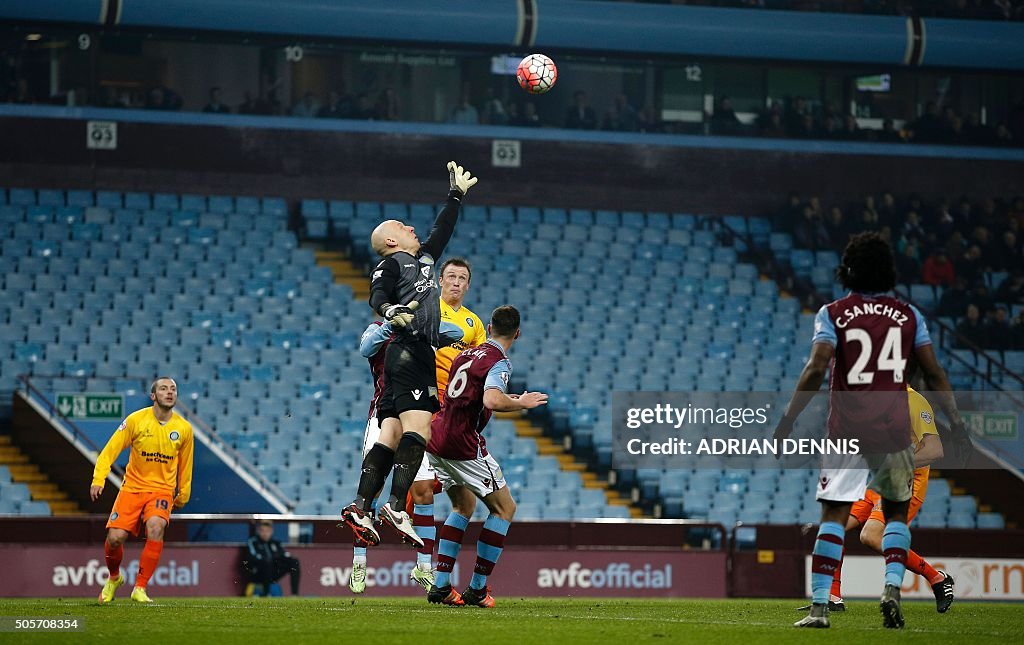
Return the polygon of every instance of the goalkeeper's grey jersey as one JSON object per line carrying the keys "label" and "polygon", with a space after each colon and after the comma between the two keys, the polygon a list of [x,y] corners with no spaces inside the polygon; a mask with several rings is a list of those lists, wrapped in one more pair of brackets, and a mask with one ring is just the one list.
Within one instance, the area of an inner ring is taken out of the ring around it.
{"label": "goalkeeper's grey jersey", "polygon": [[[373,273],[371,284],[393,270],[398,274],[393,289],[394,298],[388,300],[393,304],[406,305],[414,300],[419,302],[412,324],[405,329],[417,332],[420,337],[426,339],[434,348],[448,344],[451,340],[442,340],[439,331],[441,319],[439,302],[440,298],[440,288],[435,276],[435,260],[429,253],[422,253],[417,256],[401,251],[389,256],[379,263]],[[394,263],[390,267],[386,266],[390,262]]]}

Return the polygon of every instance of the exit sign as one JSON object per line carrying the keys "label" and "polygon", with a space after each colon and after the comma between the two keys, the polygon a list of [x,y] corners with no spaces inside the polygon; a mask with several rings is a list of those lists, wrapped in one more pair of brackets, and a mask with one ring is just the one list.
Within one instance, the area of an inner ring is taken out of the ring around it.
{"label": "exit sign", "polygon": [[74,394],[62,393],[56,395],[57,409],[61,415],[71,419],[90,420],[120,420],[124,415],[124,397],[120,394],[98,394],[82,393]]}

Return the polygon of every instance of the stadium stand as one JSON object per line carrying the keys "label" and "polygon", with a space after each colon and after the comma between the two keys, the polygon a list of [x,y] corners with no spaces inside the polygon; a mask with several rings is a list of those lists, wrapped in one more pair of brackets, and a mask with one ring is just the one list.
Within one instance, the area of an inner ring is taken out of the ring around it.
{"label": "stadium stand", "polygon": [[[161,372],[179,376],[183,402],[297,503],[299,513],[333,514],[355,489],[361,459],[354,449],[361,441],[370,382],[367,367],[354,348],[369,317],[348,286],[337,283],[287,228],[287,207],[280,198],[122,193],[10,189],[0,210],[4,284],[0,313],[1,395],[8,402],[18,374],[60,378],[55,387],[86,388],[98,380]],[[725,225],[769,246],[807,274],[835,264],[835,254],[801,252],[786,233],[773,232],[767,219],[735,217],[713,222],[694,215],[469,205],[448,251],[474,261],[472,306],[483,315],[507,301],[524,309],[523,335],[513,355],[516,381],[552,393],[550,412],[580,451],[592,450],[601,469],[611,464],[610,402],[605,384],[652,390],[780,391],[795,381],[806,357],[813,316],[740,257],[744,243],[729,246],[717,232]],[[700,518],[726,523],[817,521],[818,507],[805,493],[814,484],[815,471],[766,472],[703,469],[687,471],[640,470],[634,474],[643,500],[658,502],[661,516]],[[630,516],[626,507],[608,505],[601,490],[584,487],[579,473],[562,471],[554,457],[539,455],[534,441],[516,436],[510,421],[496,419],[488,431],[488,444],[500,456],[523,520]],[[383,215],[428,231],[436,210],[432,204],[304,201],[300,204],[309,238],[339,235],[353,241],[356,256],[369,257],[369,233]],[[973,498],[953,496],[939,479],[930,488],[928,511],[919,522],[939,526],[995,526],[1003,521],[997,514],[979,513]],[[0,472],[0,512],[49,513],[44,504],[31,501],[23,485],[4,483]],[[654,292],[665,305],[664,319],[650,322],[639,307]],[[579,247],[578,254],[555,254],[555,244],[563,239]],[[677,358],[640,366],[635,356],[651,354]],[[436,512],[441,518],[449,511],[447,499],[439,495]],[[628,289],[635,278],[649,285],[645,294]],[[500,240],[487,234],[496,224],[503,230]]]}
{"label": "stadium stand", "polygon": [[[183,402],[297,503],[298,513],[333,514],[355,491],[361,460],[354,447],[361,445],[370,384],[367,365],[355,350],[360,333],[370,319],[365,303],[354,301],[350,287],[333,283],[330,269],[315,264],[312,251],[298,247],[295,235],[287,229],[287,208],[282,200],[224,196],[99,192],[93,201],[91,193],[11,189],[7,203],[0,205],[0,233],[4,279],[0,312],[0,355],[4,356],[0,395],[8,403],[18,374],[27,374],[58,389],[85,390],[127,376],[169,374],[178,376]],[[521,498],[520,518],[549,519],[629,516],[628,508],[608,505],[601,490],[585,489],[579,473],[561,471],[555,457],[538,455],[534,441],[515,436],[511,421],[496,420],[488,430],[489,445],[500,456],[511,487]],[[49,513],[45,506],[29,500],[22,484],[0,484],[6,512]],[[358,204],[356,212],[394,213],[406,205]],[[436,511],[443,518],[450,509],[446,496],[440,496]],[[417,212],[433,214],[433,207],[421,206]],[[120,386],[138,388],[138,380]]]}

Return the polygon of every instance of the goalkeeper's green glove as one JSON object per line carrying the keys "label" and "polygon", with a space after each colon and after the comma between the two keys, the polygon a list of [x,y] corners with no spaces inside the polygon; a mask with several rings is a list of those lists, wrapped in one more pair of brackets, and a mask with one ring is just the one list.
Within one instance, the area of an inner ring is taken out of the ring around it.
{"label": "goalkeeper's green glove", "polygon": [[413,320],[415,316],[414,312],[419,305],[418,301],[413,300],[407,305],[398,305],[384,304],[380,309],[381,314],[395,329],[402,329],[409,325]]}
{"label": "goalkeeper's green glove", "polygon": [[458,165],[455,161],[450,161],[447,166],[450,178],[450,187],[451,191],[456,192],[459,197],[465,196],[469,189],[478,182],[478,178],[472,176],[470,172],[466,171],[463,167]]}

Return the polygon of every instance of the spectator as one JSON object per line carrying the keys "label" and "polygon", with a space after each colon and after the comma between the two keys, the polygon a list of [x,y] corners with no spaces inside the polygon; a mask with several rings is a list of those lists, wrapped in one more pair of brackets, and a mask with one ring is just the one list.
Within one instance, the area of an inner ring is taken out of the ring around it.
{"label": "spectator", "polygon": [[970,301],[971,294],[968,291],[966,282],[961,276],[957,276],[953,284],[943,290],[937,307],[936,314],[940,316],[954,317],[965,311]]}
{"label": "spectator", "polygon": [[525,126],[526,124],[521,113],[518,103],[513,102],[508,104],[507,108],[508,118],[508,124],[514,126]]}
{"label": "spectator", "polygon": [[940,139],[941,131],[941,123],[937,105],[934,101],[930,101],[926,104],[924,113],[919,116],[909,127],[914,141],[921,142],[934,142]]}
{"label": "spectator", "polygon": [[664,131],[664,126],[660,120],[654,107],[650,105],[645,105],[640,112],[638,119],[638,126],[641,132],[654,133],[660,133]]}
{"label": "spectator", "polygon": [[819,134],[822,138],[829,139],[835,139],[842,138],[842,131],[836,118],[832,116],[826,116],[822,121],[822,126]]}
{"label": "spectator", "polygon": [[487,97],[484,102],[480,111],[482,123],[494,125],[507,125],[510,119],[502,100],[495,95],[493,88],[487,88]]}
{"label": "spectator", "polygon": [[180,110],[183,104],[183,100],[179,94],[169,88],[162,86],[158,86],[151,89],[148,94],[145,109],[158,110]]}
{"label": "spectator", "polygon": [[779,110],[774,110],[767,115],[766,120],[761,126],[760,135],[768,138],[782,138],[787,135],[781,113]]}
{"label": "spectator", "polygon": [[875,139],[880,142],[889,143],[896,143],[904,141],[902,132],[895,129],[893,120],[890,118],[884,118],[882,125],[882,129],[875,134]]}
{"label": "spectator", "polygon": [[992,145],[995,141],[995,135],[993,129],[986,125],[980,123],[979,116],[975,113],[971,113],[967,115],[964,127],[965,136],[968,142],[975,145]]}
{"label": "spectator", "polygon": [[284,107],[277,96],[277,88],[271,88],[266,93],[262,100],[257,103],[257,113],[264,115],[273,115],[275,116],[282,115],[284,111]]}
{"label": "spectator", "polygon": [[354,117],[355,111],[354,101],[352,96],[344,92],[344,86],[342,85],[341,90],[337,91],[333,90],[329,92],[327,102],[317,113],[317,117],[322,118],[345,119],[350,119]]}
{"label": "spectator", "polygon": [[985,325],[984,348],[1002,351],[1011,349],[1011,328],[1007,308],[1003,306],[999,306],[990,311],[986,317]]}
{"label": "spectator", "polygon": [[806,249],[817,250],[830,248],[830,242],[828,233],[820,217],[810,205],[804,207],[802,219],[796,228],[795,233],[795,239],[798,245]]}
{"label": "spectator", "polygon": [[574,94],[574,105],[567,110],[565,122],[565,127],[571,129],[594,130],[597,126],[597,118],[593,109],[589,105],[589,100],[585,91],[577,90]]}
{"label": "spectator", "polygon": [[835,248],[845,248],[850,236],[853,232],[846,219],[841,208],[836,205],[830,209],[828,216],[825,221],[825,225],[830,240]]}
{"label": "spectator", "polygon": [[18,78],[15,83],[15,91],[10,102],[17,104],[31,104],[36,102],[34,97],[25,78]]}
{"label": "spectator", "polygon": [[923,227],[920,222],[920,215],[915,211],[908,211],[902,230],[902,236],[907,239],[913,239],[923,241],[927,239],[927,235]]}
{"label": "spectator", "polygon": [[712,133],[722,135],[737,135],[743,127],[733,108],[731,100],[728,96],[722,96],[719,100],[713,114],[710,119]]}
{"label": "spectator", "polygon": [[935,286],[947,286],[953,283],[956,277],[956,270],[953,264],[949,261],[944,249],[939,248],[935,250],[925,261],[921,270],[921,278],[923,283]]}
{"label": "spectator", "polygon": [[376,120],[387,121],[396,121],[400,119],[400,113],[396,91],[391,87],[387,87],[381,91],[374,106],[374,115]]}
{"label": "spectator", "polygon": [[1014,137],[1012,132],[1010,131],[1005,123],[999,123],[996,128],[994,138],[994,145],[1005,147],[1014,145]]}
{"label": "spectator", "polygon": [[522,118],[521,120],[523,125],[527,127],[541,127],[541,122],[536,110],[536,105],[531,101],[527,101],[524,105]]}
{"label": "spectator", "polygon": [[881,222],[894,226],[899,227],[901,223],[895,198],[893,194],[889,191],[883,191],[877,207]]}
{"label": "spectator", "polygon": [[1009,305],[1015,305],[1024,304],[1024,270],[1017,269],[1000,284],[996,291],[995,301]]}
{"label": "spectator", "polygon": [[243,102],[238,106],[237,110],[238,114],[257,114],[259,109],[258,102],[254,99],[249,91],[245,91],[243,96],[244,98]]}
{"label": "spectator", "polygon": [[209,101],[202,111],[205,113],[214,113],[218,114],[231,113],[231,109],[226,105],[221,102],[221,87],[214,86],[209,91]]}
{"label": "spectator", "polygon": [[1011,323],[1011,345],[1014,350],[1024,350],[1024,310],[1021,310]]}
{"label": "spectator", "polygon": [[955,258],[961,257],[967,249],[967,245],[964,241],[964,235],[960,234],[958,230],[954,230],[949,236],[944,247],[946,251],[946,257]]}
{"label": "spectator", "polygon": [[319,108],[315,95],[312,91],[306,91],[303,96],[302,100],[294,106],[291,111],[291,116],[303,118],[313,118],[317,116]]}
{"label": "spectator", "polygon": [[449,117],[449,122],[456,124],[479,124],[479,117],[477,109],[470,103],[469,94],[468,90],[464,90],[461,95],[459,103],[454,106],[451,111]]}
{"label": "spectator", "polygon": [[841,133],[841,138],[854,141],[864,139],[863,133],[862,133],[858,123],[856,117],[852,115],[846,115],[843,120],[843,127]]}
{"label": "spectator", "polygon": [[956,272],[961,275],[967,280],[968,284],[975,285],[981,280],[984,266],[979,245],[971,244],[960,258],[956,265]]}
{"label": "spectator", "polygon": [[956,336],[954,340],[954,346],[960,349],[970,348],[972,344],[977,347],[982,348],[987,345],[986,330],[983,322],[980,317],[979,308],[974,304],[969,304],[966,310],[966,316],[955,327]]}
{"label": "spectator", "polygon": [[901,252],[896,258],[896,268],[899,281],[905,284],[913,284],[919,282],[921,275],[921,267],[918,255],[918,248],[916,239],[908,239],[905,243]]}
{"label": "spectator", "polygon": [[373,120],[375,116],[374,106],[373,106],[367,93],[361,93],[357,96],[356,103],[356,110],[353,118],[364,120]]}
{"label": "spectator", "polygon": [[606,114],[602,128],[603,130],[625,131],[630,132],[639,130],[637,112],[633,106],[629,104],[628,97],[623,93],[618,93],[615,98],[613,105]]}
{"label": "spectator", "polygon": [[802,116],[797,127],[793,131],[792,137],[798,138],[811,139],[820,137],[813,116],[810,114],[806,114]]}
{"label": "spectator", "polygon": [[[806,101],[803,97],[797,96],[789,103],[788,108],[784,116],[784,124],[791,137],[806,137],[808,132],[813,130],[813,119]],[[808,129],[808,117],[810,117],[810,126]]]}
{"label": "spectator", "polygon": [[[248,539],[242,558],[242,567],[248,578],[252,593],[261,596],[278,596],[283,595],[277,582],[286,574],[290,574],[291,591],[293,596],[299,595],[300,570],[299,561],[290,554],[277,540],[273,539],[273,523],[269,520],[262,520],[257,523],[255,534]],[[245,595],[249,595],[250,587]]]}

